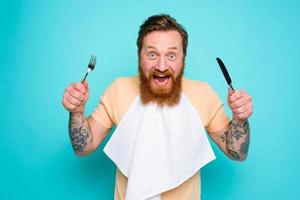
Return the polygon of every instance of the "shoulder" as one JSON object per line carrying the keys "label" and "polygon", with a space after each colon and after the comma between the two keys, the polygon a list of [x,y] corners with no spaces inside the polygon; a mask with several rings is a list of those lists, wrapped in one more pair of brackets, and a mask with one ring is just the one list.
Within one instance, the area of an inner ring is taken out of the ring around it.
{"label": "shoulder", "polygon": [[[212,130],[212,128],[210,127],[214,127],[217,125],[212,125],[210,124],[212,120],[216,115],[217,111],[221,111],[221,116],[225,116],[223,109],[219,109],[222,108],[223,104],[215,91],[207,82],[190,80],[185,79],[184,81],[183,79],[183,92],[197,111],[200,117],[203,122],[204,126],[210,130]],[[226,117],[226,121],[227,123],[227,119]]]}
{"label": "shoulder", "polygon": [[112,84],[115,88],[123,88],[130,87],[134,88],[138,87],[139,80],[138,77],[134,76],[132,77],[120,77],[114,80]]}
{"label": "shoulder", "polygon": [[139,81],[138,77],[120,77],[116,79],[110,84],[110,85],[107,89],[107,91],[114,94],[115,95],[121,94],[125,92],[133,92],[133,93],[138,91],[138,85]]}
{"label": "shoulder", "polygon": [[137,76],[134,76],[130,77],[118,77],[120,78],[116,79],[116,83],[117,81],[118,83],[123,85],[124,86],[129,87],[127,86],[134,87],[138,87],[139,82],[139,78]]}
{"label": "shoulder", "polygon": [[130,104],[135,98],[138,94],[139,90],[139,81],[138,77],[122,77],[115,79],[112,83],[107,90],[108,92],[111,97],[110,99],[115,106],[122,107],[123,107],[123,105],[129,106],[126,104]]}
{"label": "shoulder", "polygon": [[199,81],[184,79],[183,82],[183,92],[188,98],[195,107],[204,109],[208,109],[215,106],[215,105],[219,106],[222,103],[217,93],[216,92],[207,82]]}
{"label": "shoulder", "polygon": [[139,89],[138,85],[139,81],[138,77],[121,77],[114,80],[104,93],[104,94],[101,99],[102,99],[103,104],[105,104],[107,110],[109,111],[110,117],[113,121],[114,124],[118,124],[120,121],[122,117],[126,112],[134,100],[138,93]]}
{"label": "shoulder", "polygon": [[196,96],[201,96],[205,95],[206,96],[212,93],[214,93],[214,91],[210,85],[207,82],[195,80],[191,80],[189,79],[183,78],[182,83],[182,88],[184,93],[189,96],[189,95]]}

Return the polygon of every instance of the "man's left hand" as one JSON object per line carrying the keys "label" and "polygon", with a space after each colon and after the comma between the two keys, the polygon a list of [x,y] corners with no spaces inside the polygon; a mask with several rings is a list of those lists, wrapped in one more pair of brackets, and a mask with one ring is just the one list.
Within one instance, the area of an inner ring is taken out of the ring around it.
{"label": "man's left hand", "polygon": [[232,91],[230,87],[228,90],[228,92],[227,101],[230,108],[231,108],[233,115],[233,119],[240,121],[245,121],[249,118],[253,111],[253,108],[252,99],[248,93],[242,90]]}

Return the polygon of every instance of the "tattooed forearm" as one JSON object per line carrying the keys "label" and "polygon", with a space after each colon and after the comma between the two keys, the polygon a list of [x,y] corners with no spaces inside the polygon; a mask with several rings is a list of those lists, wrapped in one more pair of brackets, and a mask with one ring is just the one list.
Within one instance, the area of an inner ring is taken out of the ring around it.
{"label": "tattooed forearm", "polygon": [[227,148],[228,153],[229,153],[234,160],[240,160],[240,157],[238,153],[232,150]]}
{"label": "tattooed forearm", "polygon": [[225,143],[227,153],[229,154],[232,159],[237,160],[244,160],[247,156],[249,147],[250,137],[250,130],[248,121],[242,122],[238,122],[240,121],[233,120],[231,123],[231,127],[228,131],[224,132],[221,136],[221,140]]}
{"label": "tattooed forearm", "polygon": [[78,113],[74,114],[70,113],[69,126],[69,132],[71,141],[73,148],[76,152],[83,152],[86,146],[91,143],[92,138],[91,131],[89,125],[89,124],[86,119],[84,113]]}

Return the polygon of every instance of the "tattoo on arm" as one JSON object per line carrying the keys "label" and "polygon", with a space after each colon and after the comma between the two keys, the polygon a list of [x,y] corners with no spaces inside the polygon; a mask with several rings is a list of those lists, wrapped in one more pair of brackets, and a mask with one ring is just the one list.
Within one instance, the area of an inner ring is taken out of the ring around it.
{"label": "tattoo on arm", "polygon": [[233,120],[231,123],[231,128],[227,131],[223,133],[220,137],[223,143],[225,143],[226,148],[227,152],[231,157],[232,159],[237,160],[241,160],[245,159],[248,153],[249,146],[250,140],[250,130],[248,121],[242,122],[238,122],[240,121]]}
{"label": "tattoo on arm", "polygon": [[227,148],[228,153],[229,153],[234,160],[240,160],[240,157],[238,153],[234,151]]}
{"label": "tattoo on arm", "polygon": [[74,114],[70,113],[69,126],[69,132],[72,145],[74,150],[78,152],[83,152],[88,143],[90,143],[92,139],[91,130],[89,126],[89,124],[84,115],[84,113],[80,113]]}

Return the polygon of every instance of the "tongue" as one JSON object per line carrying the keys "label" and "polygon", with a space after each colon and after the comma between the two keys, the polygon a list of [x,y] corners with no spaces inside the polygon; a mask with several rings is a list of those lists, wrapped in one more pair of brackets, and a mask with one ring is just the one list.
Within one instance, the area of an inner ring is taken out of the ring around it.
{"label": "tongue", "polygon": [[156,80],[160,81],[158,82],[163,82],[166,78],[167,77],[156,77]]}

